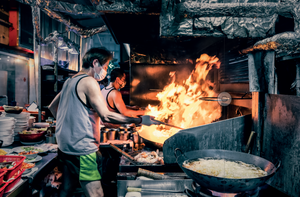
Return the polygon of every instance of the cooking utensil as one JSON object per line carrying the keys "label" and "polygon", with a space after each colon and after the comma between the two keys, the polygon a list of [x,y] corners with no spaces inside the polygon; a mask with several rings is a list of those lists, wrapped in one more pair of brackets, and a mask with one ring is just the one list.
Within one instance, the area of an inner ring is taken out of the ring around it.
{"label": "cooking utensil", "polygon": [[145,169],[139,168],[138,169],[137,176],[142,176],[150,178],[156,180],[162,180],[166,177],[162,174],[156,173]]}
{"label": "cooking utensil", "polygon": [[139,188],[133,187],[127,187],[127,192],[153,192],[168,193],[183,193],[183,191],[171,190],[166,190],[150,189]]}
{"label": "cooking utensil", "polygon": [[[280,161],[277,166],[277,167],[269,161],[263,158],[253,155],[240,152],[216,149],[201,150],[191,151],[184,153],[177,147],[174,152],[177,162],[183,171],[191,178],[196,182],[202,186],[215,191],[219,192],[232,193],[236,193],[253,190],[262,185],[268,180],[277,172],[280,167]],[[232,179],[212,176],[199,173],[191,170],[182,166],[184,162],[189,162],[201,158],[213,158],[229,160],[234,161],[241,161],[248,164],[252,164],[259,167],[268,173],[269,175],[257,178],[236,179]],[[178,150],[182,155],[176,155]]]}
{"label": "cooking utensil", "polygon": [[115,150],[123,155],[132,162],[135,163],[137,163],[132,156],[131,156],[119,148],[113,144],[110,143],[109,146],[113,148]]}
{"label": "cooking utensil", "polygon": [[[144,132],[138,132],[139,138],[140,136],[147,147],[155,149],[159,149],[162,150],[163,146],[163,141],[168,138],[166,138],[162,140],[157,137],[153,135],[152,136],[150,132],[142,131]],[[159,140],[161,141],[158,141]]]}
{"label": "cooking utensil", "polygon": [[250,146],[253,138],[256,133],[257,132],[252,131],[249,137],[246,147],[244,152],[247,153],[249,152]]}
{"label": "cooking utensil", "polygon": [[185,128],[183,128],[170,124],[160,121],[153,119],[153,121],[154,121],[161,124],[172,127],[183,130]]}

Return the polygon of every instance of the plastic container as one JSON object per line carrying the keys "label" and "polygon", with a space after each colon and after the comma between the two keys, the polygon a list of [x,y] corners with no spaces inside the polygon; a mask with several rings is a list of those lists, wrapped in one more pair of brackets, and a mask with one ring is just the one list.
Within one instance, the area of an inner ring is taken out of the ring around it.
{"label": "plastic container", "polygon": [[3,182],[4,175],[6,174],[6,170],[1,172],[0,173],[0,187]]}
{"label": "plastic container", "polygon": [[16,162],[16,165],[13,167],[12,168],[3,170],[4,169],[0,169],[0,173],[4,171],[7,171],[5,175],[4,176],[4,180],[8,180],[21,168],[22,164],[26,157],[24,156],[8,156],[4,155],[6,156],[0,156],[0,162],[4,162],[4,161],[8,162],[13,161],[11,162]]}
{"label": "plastic container", "polygon": [[20,171],[18,175],[12,180],[8,181],[5,190],[4,188],[4,193],[8,192],[8,191],[16,185],[21,179],[21,177],[23,173],[25,170],[24,168],[22,171]]}
{"label": "plastic container", "polygon": [[1,187],[2,184],[0,184],[0,188],[1,186],[0,191],[0,197],[2,197],[5,191],[5,189],[8,183],[6,183]]}

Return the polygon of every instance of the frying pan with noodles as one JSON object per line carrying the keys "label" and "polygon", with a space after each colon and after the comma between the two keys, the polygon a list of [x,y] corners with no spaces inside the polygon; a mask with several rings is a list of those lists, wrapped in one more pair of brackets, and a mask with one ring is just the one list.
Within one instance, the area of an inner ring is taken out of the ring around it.
{"label": "frying pan with noodles", "polygon": [[[237,193],[246,191],[250,191],[257,188],[262,185],[273,176],[278,170],[280,166],[280,161],[277,167],[269,161],[263,158],[253,155],[240,152],[232,151],[217,149],[212,149],[191,151],[184,153],[178,148],[175,151],[175,155],[177,162],[182,170],[192,179],[199,184],[207,188],[218,192],[227,193]],[[191,170],[183,166],[183,163],[195,160],[200,158],[208,158],[223,159],[233,161],[241,161],[248,164],[252,164],[262,169],[267,172],[267,175],[262,177],[256,178],[252,178],[236,179],[217,177],[199,173]],[[181,153],[178,157],[177,153],[180,151]]]}

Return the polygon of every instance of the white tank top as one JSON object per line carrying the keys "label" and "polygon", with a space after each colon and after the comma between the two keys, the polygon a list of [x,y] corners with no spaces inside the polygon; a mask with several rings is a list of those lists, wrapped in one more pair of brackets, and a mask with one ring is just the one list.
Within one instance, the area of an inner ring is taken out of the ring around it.
{"label": "white tank top", "polygon": [[61,92],[58,110],[57,112],[56,137],[59,149],[63,152],[67,154],[74,155],[86,155],[97,151],[100,144],[100,132],[99,123],[100,119],[97,114],[94,116],[96,112],[92,110],[89,106],[82,102],[77,92],[77,86],[79,81],[83,78],[89,76],[85,74],[83,75],[79,75],[73,78],[68,79],[64,84]]}

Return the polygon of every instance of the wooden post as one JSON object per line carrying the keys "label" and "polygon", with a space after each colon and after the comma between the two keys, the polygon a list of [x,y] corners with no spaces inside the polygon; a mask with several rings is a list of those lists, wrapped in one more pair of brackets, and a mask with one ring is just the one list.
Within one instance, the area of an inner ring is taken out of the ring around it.
{"label": "wooden post", "polygon": [[267,93],[271,94],[275,94],[275,88],[278,86],[274,83],[276,82],[275,67],[275,51],[256,51],[248,54],[249,76],[249,82],[250,90],[252,93],[252,130],[257,133],[253,148],[253,154],[261,156],[262,152],[263,136],[263,130],[264,120],[266,116],[264,112],[265,106],[265,96]]}

